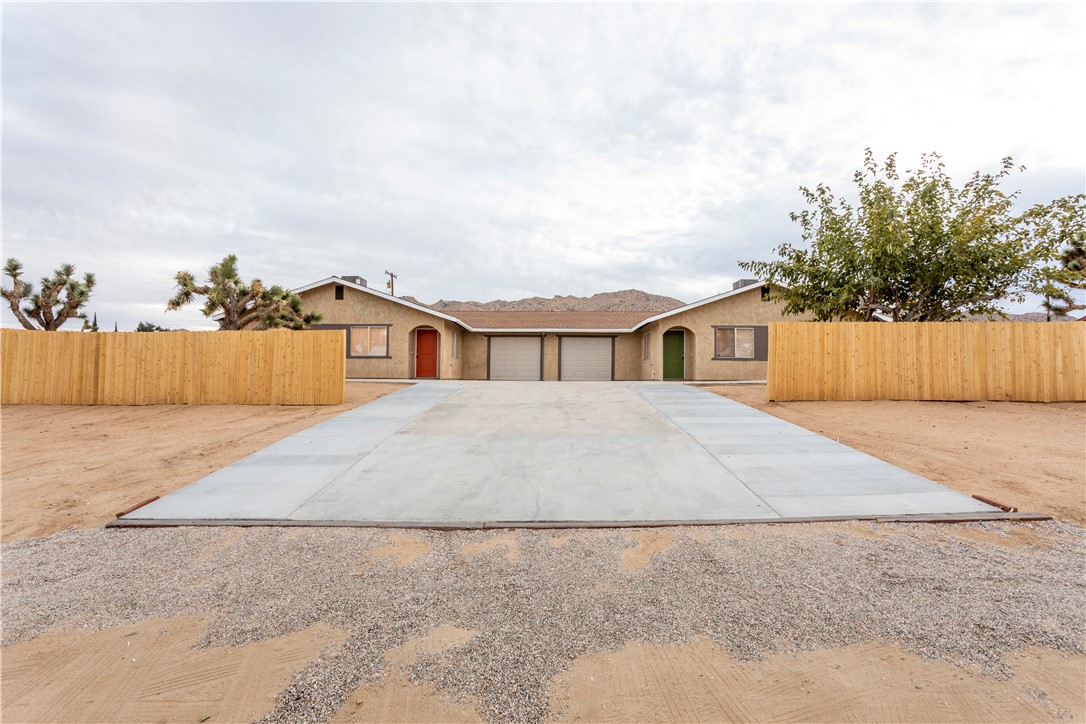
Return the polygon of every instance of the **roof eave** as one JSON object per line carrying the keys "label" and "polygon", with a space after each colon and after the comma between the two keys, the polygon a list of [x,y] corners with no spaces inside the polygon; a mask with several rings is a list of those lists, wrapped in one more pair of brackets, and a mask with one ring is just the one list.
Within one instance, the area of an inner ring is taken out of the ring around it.
{"label": "roof eave", "polygon": [[536,333],[535,334],[547,333],[584,334],[619,334],[632,332],[634,328],[614,329],[587,329],[565,328],[474,328],[468,327],[469,331],[486,334]]}
{"label": "roof eave", "polygon": [[356,284],[345,279],[336,276],[332,276],[291,290],[296,295],[328,284],[335,283],[394,302],[418,311],[423,312],[460,325],[469,331],[473,331],[469,325],[455,317],[421,305],[412,303],[366,286]]}
{"label": "roof eave", "polygon": [[635,331],[648,324],[721,300],[757,289],[761,289],[765,285],[764,281],[759,280],[754,283],[746,285],[742,287],[724,292],[648,318],[643,320],[632,327],[630,331]]}
{"label": "roof eave", "polygon": [[497,328],[473,327],[466,322],[454,316],[437,311],[349,281],[336,276],[333,276],[290,290],[297,294],[330,284],[335,283],[394,302],[415,310],[458,324],[467,331],[488,334],[535,333],[621,334],[634,332],[648,324],[727,298],[758,289],[766,284],[760,280],[754,283],[697,301],[642,320],[630,328],[612,329],[527,328]]}

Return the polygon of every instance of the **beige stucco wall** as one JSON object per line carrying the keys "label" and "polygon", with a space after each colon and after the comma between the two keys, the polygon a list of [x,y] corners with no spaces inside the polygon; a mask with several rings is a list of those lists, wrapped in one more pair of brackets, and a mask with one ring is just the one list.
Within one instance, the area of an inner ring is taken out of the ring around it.
{"label": "beige stucco wall", "polygon": [[[656,348],[658,342],[654,333],[658,323],[652,323],[634,332],[631,336],[636,338],[638,344],[637,367],[638,375],[637,379],[644,380],[651,380],[656,378],[653,376],[654,368],[654,361],[658,352]],[[649,334],[650,353],[648,359],[644,358],[644,334]]]}
{"label": "beige stucco wall", "polygon": [[545,333],[542,340],[543,360],[543,379],[546,381],[554,381],[558,380],[558,371],[559,337],[554,333]]}
{"label": "beige stucco wall", "polygon": [[642,338],[640,333],[617,335],[615,342],[615,380],[641,380]]}
{"label": "beige stucco wall", "polygon": [[482,380],[487,378],[487,339],[485,335],[477,333],[464,332],[464,351],[462,355],[462,379],[475,380]]}
{"label": "beige stucco wall", "polygon": [[[464,338],[468,333],[458,325],[445,321],[446,331],[439,341],[439,347],[446,356],[446,367],[441,376],[444,379],[461,379],[464,356]],[[458,334],[460,338],[460,348],[458,357],[453,359],[453,334]]]}
{"label": "beige stucco wall", "polygon": [[[760,286],[754,285],[748,291],[654,322],[636,333],[639,338],[647,330],[651,336],[651,359],[641,363],[641,378],[645,380],[661,380],[663,335],[669,329],[680,328],[686,331],[686,350],[687,380],[766,380],[768,363],[760,360],[714,360],[713,326],[726,325],[767,325],[784,319],[780,311],[784,304],[777,302],[765,302],[761,300]],[[803,317],[790,317],[789,320],[799,320]]]}
{"label": "beige stucco wall", "polygon": [[[389,358],[348,358],[346,364],[347,378],[381,378],[408,379],[414,377],[415,330],[422,326],[438,330],[439,377],[445,379],[457,379],[461,377],[464,358],[464,343],[469,334],[456,324],[381,297],[345,287],[343,301],[334,298],[334,284],[329,284],[300,294],[305,311],[318,311],[323,317],[321,324],[369,325],[389,325]],[[452,331],[460,332],[462,346],[460,359],[452,359]]]}
{"label": "beige stucco wall", "polygon": [[[348,377],[408,379],[414,377],[415,330],[420,327],[432,327],[439,332],[439,376],[444,379],[483,380],[487,378],[487,335],[467,331],[457,324],[378,296],[345,287],[345,299],[337,301],[334,297],[334,284],[330,284],[300,294],[306,311],[319,311],[323,316],[322,324],[389,324],[389,358],[372,359],[348,358],[346,365]],[[782,320],[781,304],[761,301],[760,287],[752,286],[748,291],[655,322],[632,333],[617,335],[615,343],[615,380],[661,380],[663,335],[668,329],[679,328],[686,330],[686,371],[688,380],[754,380],[767,378],[767,362],[754,360],[713,360],[713,325],[763,325]],[[557,380],[559,369],[559,342],[557,333],[546,333],[543,340],[544,380]],[[460,355],[456,360],[452,355],[452,334],[455,330],[460,334]],[[643,359],[643,335],[650,334],[651,353],[648,360]]]}

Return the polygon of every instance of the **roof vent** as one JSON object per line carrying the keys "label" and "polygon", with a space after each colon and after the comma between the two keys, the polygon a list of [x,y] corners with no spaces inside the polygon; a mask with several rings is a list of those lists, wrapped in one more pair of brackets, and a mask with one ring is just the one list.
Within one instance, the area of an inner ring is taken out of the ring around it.
{"label": "roof vent", "polygon": [[365,287],[367,286],[366,280],[360,276],[354,275],[341,275],[339,278],[354,284]]}
{"label": "roof vent", "polygon": [[759,280],[755,279],[740,279],[733,283],[733,291],[741,288],[759,283]]}

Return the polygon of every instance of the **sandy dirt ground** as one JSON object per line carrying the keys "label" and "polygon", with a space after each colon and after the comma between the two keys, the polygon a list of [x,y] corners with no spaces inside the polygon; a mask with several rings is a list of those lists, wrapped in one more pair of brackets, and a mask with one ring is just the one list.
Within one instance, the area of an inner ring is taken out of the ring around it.
{"label": "sandy dirt ground", "polygon": [[[628,640],[621,646],[572,656],[545,685],[550,719],[561,721],[1086,721],[1086,657],[1034,645],[1014,649],[1006,658],[1013,675],[988,675],[954,660],[921,656],[885,639],[769,655],[758,661],[740,660],[714,639],[697,637],[675,645]],[[205,631],[226,613],[231,597],[265,585],[247,557],[267,550],[260,530],[216,529],[185,565],[226,578],[207,582],[217,603],[113,626],[96,626],[77,614],[70,623],[7,645],[2,649],[3,721],[248,721],[286,709],[285,695],[305,672],[344,655],[367,631],[338,614],[296,623],[291,632],[227,646],[208,643]],[[4,582],[12,580],[7,551],[61,531],[99,527],[133,502],[170,492],[283,437],[400,386],[351,383],[348,404],[340,407],[5,407],[2,412]],[[901,527],[863,523],[830,523],[813,525],[599,531],[497,531],[477,534],[397,531],[366,533],[373,542],[344,575],[386,577],[408,587],[394,594],[408,603],[437,576],[428,568],[447,542],[465,540],[436,570],[487,565],[510,575],[501,583],[478,582],[479,598],[516,594],[516,572],[545,570],[549,554],[569,562],[622,540],[608,559],[609,574],[587,584],[602,598],[628,580],[652,587],[664,576],[740,575],[709,547],[727,541],[750,547],[819,544],[831,539],[844,555],[852,545],[915,545],[919,536],[936,557],[962,550],[963,559],[1042,555],[1056,544],[1045,528],[1021,524]],[[724,387],[715,390],[964,492],[980,494],[1081,525],[1086,519],[1083,431],[1086,405],[994,403],[765,403],[763,387]],[[378,721],[476,722],[496,719],[468,695],[440,687],[442,667],[489,666],[478,641],[520,636],[514,625],[483,617],[474,622],[446,621],[384,650],[381,674],[353,688],[328,719],[343,722]],[[267,587],[268,602],[255,607],[261,617],[292,616],[292,594]],[[351,533],[295,528],[273,532],[284,544]],[[168,531],[117,532],[151,548]],[[919,572],[914,583],[902,584],[903,602],[934,585]],[[655,615],[667,619],[672,592],[660,587]],[[827,593],[815,579],[798,584],[814,598]],[[89,592],[73,606],[90,611],[101,605]],[[42,574],[43,592],[60,579]],[[87,559],[82,567],[93,573],[98,563]]]}
{"label": "sandy dirt ground", "polygon": [[885,401],[811,402],[769,402],[764,385],[725,385],[707,389],[816,432],[969,495],[979,494],[1023,511],[1046,513],[1081,525],[1086,523],[1086,403],[942,402]]}
{"label": "sandy dirt ground", "polygon": [[1028,690],[1046,690],[1053,699],[1066,703],[1078,700],[1076,688],[1082,686],[1082,658],[1059,654],[1042,648],[1025,649],[1014,656],[1018,674],[1011,683],[982,677],[945,662],[928,660],[885,644],[871,643],[841,649],[770,656],[761,662],[739,663],[713,642],[704,640],[681,646],[656,646],[633,643],[618,652],[580,657],[571,669],[553,681],[553,709],[563,712],[564,721],[605,722],[731,721],[736,722],[792,721],[923,722],[1019,722],[1047,720],[1050,714],[1026,696]]}
{"label": "sandy dirt ground", "polygon": [[235,648],[217,647],[194,649],[208,624],[198,617],[152,620],[93,632],[62,630],[3,648],[3,720],[7,722],[106,722],[201,721],[212,713],[219,722],[253,721],[272,708],[279,692],[288,685],[293,675],[326,648],[341,645],[348,635],[320,623],[291,635]]}
{"label": "sandy dirt ground", "polygon": [[24,405],[4,406],[0,412],[0,495],[2,542],[48,535],[63,530],[103,525],[123,510],[149,498],[170,493],[287,436],[404,386],[392,383],[348,383],[346,404],[335,406],[98,406]]}

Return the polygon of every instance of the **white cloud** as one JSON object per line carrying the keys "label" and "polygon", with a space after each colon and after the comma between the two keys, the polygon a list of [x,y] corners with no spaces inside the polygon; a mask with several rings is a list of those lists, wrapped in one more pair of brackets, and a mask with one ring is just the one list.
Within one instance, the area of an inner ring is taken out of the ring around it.
{"label": "white cloud", "polygon": [[924,151],[939,150],[957,175],[993,166],[1009,152],[1031,169],[1013,182],[1031,202],[1082,191],[1084,141],[1066,101],[1084,71],[1079,48],[1084,12],[1073,5],[532,5],[12,4],[3,6],[3,246],[37,278],[65,260],[100,276],[91,307],[103,325],[129,327],[142,319],[191,328],[207,324],[196,310],[164,314],[176,270],[200,272],[229,252],[240,255],[243,274],[293,286],[336,273],[360,273],[379,286],[384,268],[399,271],[398,290],[426,300],[582,293],[633,287],[693,300],[718,291],[739,275],[738,260],[769,255],[778,243],[799,239],[786,214],[801,205],[796,186],[826,181],[843,192],[867,145],[881,157],[895,150],[906,168]]}

